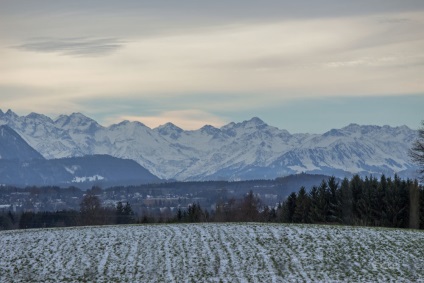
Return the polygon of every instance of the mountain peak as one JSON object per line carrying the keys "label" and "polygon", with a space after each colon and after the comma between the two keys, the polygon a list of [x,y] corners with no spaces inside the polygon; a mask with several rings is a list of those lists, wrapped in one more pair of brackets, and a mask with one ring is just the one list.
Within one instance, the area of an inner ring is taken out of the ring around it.
{"label": "mountain peak", "polygon": [[328,131],[321,136],[326,137],[342,137],[346,135],[341,131],[337,129],[330,129],[332,130]]}
{"label": "mountain peak", "polygon": [[15,118],[19,116],[10,109],[9,108],[5,114],[6,116]]}
{"label": "mountain peak", "polygon": [[87,120],[92,120],[92,119],[79,112],[76,112],[72,113],[69,117],[74,119]]}
{"label": "mountain peak", "polygon": [[216,133],[220,131],[219,129],[214,127],[215,126],[210,125],[206,125],[201,128],[200,129],[200,130],[203,134],[204,132],[211,135],[215,135]]}
{"label": "mountain peak", "polygon": [[0,117],[4,115],[3,111],[0,109]]}
{"label": "mountain peak", "polygon": [[228,124],[222,127],[221,126],[221,130],[228,131],[228,130],[232,130],[233,128],[246,127],[252,127],[259,128],[263,127],[268,126],[264,121],[257,117],[254,117],[249,120],[246,120],[240,123],[231,122]]}
{"label": "mountain peak", "polygon": [[119,124],[114,124],[109,127],[115,128],[118,127],[130,127],[128,126],[137,127],[141,127],[151,129],[144,124],[138,121],[134,121],[124,120],[118,123]]}
{"label": "mountain peak", "polygon": [[80,113],[73,113],[69,116],[65,115],[61,115],[54,121],[55,125],[66,129],[87,129],[89,128],[92,132],[96,129],[101,127],[96,121]]}
{"label": "mountain peak", "polygon": [[354,123],[350,123],[349,125],[342,128],[342,130],[344,130],[350,132],[356,132],[360,131],[362,126],[358,124]]}
{"label": "mountain peak", "polygon": [[158,126],[156,129],[161,130],[170,130],[174,131],[181,132],[184,130],[180,128],[174,124],[170,122],[167,122],[166,124]]}
{"label": "mountain peak", "polygon": [[244,121],[248,124],[253,124],[259,126],[263,125],[267,125],[264,121],[257,117],[254,117],[249,120],[247,121]]}
{"label": "mountain peak", "polygon": [[85,121],[83,120],[93,121],[95,121],[94,120],[90,118],[79,112],[75,112],[69,115],[61,115],[55,120],[56,122],[60,120],[67,120],[71,119],[75,121],[76,120]]}
{"label": "mountain peak", "polygon": [[264,121],[257,117],[254,117],[249,120],[245,121],[244,121],[241,123],[236,124],[236,127],[250,128],[261,129],[266,128],[264,127],[268,126]]}
{"label": "mountain peak", "polygon": [[154,131],[157,131],[160,135],[164,136],[168,136],[174,139],[177,139],[184,130],[180,128],[174,124],[170,122],[167,123],[163,125],[161,125],[154,129]]}
{"label": "mountain peak", "polygon": [[393,129],[397,129],[397,127],[383,126],[383,127],[375,125],[360,125],[353,123],[341,129],[350,132],[352,132],[364,134],[381,131],[382,129],[388,131],[392,131]]}
{"label": "mountain peak", "polygon": [[49,122],[53,122],[50,118],[42,114],[34,113],[36,112],[32,112],[26,116],[26,118],[33,119],[42,120],[40,121]]}

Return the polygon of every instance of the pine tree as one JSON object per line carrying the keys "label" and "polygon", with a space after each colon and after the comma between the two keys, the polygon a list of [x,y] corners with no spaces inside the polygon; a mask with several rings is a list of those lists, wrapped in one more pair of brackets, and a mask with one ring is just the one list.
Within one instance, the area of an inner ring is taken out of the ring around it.
{"label": "pine tree", "polygon": [[409,228],[416,229],[420,228],[419,227],[420,217],[419,212],[420,214],[420,206],[419,208],[420,202],[420,193],[417,180],[413,183],[410,183],[409,188],[409,209],[410,207],[409,214]]}
{"label": "pine tree", "polygon": [[299,191],[297,195],[296,202],[296,204],[293,217],[293,222],[298,223],[309,223],[311,222],[310,217],[310,199],[306,191],[305,187],[302,186]]}
{"label": "pine tree", "polygon": [[297,197],[295,192],[292,192],[287,199],[283,204],[282,213],[282,221],[286,223],[293,223],[293,219],[296,207],[296,201]]}
{"label": "pine tree", "polygon": [[327,182],[323,180],[318,188],[317,193],[317,199],[315,203],[315,213],[316,221],[320,223],[324,223],[328,221],[329,211],[329,198]]}
{"label": "pine tree", "polygon": [[341,184],[340,192],[341,198],[340,202],[342,219],[342,223],[346,225],[351,225],[352,223],[352,209],[353,205],[352,192],[349,185],[349,180],[346,178],[344,178]]}
{"label": "pine tree", "polygon": [[327,217],[328,221],[341,223],[342,219],[340,203],[339,189],[339,185],[336,181],[336,179],[333,175],[328,181],[328,213]]}
{"label": "pine tree", "polygon": [[178,208],[177,214],[176,216],[177,222],[182,222],[183,218],[183,213],[181,209],[182,208]]}
{"label": "pine tree", "polygon": [[125,205],[125,206],[121,203],[123,202],[118,202],[116,208],[115,212],[116,216],[116,220],[117,224],[127,224],[134,223],[135,219],[134,218],[134,214],[130,204],[129,203],[128,201]]}
{"label": "pine tree", "polygon": [[353,217],[353,224],[363,224],[362,221],[362,214],[361,212],[359,203],[361,202],[363,190],[363,182],[359,175],[355,175],[350,181],[350,185],[349,186],[351,190],[352,194],[352,200],[353,207],[352,205]]}
{"label": "pine tree", "polygon": [[123,208],[123,214],[125,217],[125,223],[127,224],[134,223],[135,219],[134,218],[134,213],[131,206],[129,202],[127,202]]}
{"label": "pine tree", "polygon": [[123,210],[123,206],[122,202],[118,202],[116,206],[116,220],[117,224],[121,224],[124,223],[124,219],[123,221],[124,215]]}
{"label": "pine tree", "polygon": [[313,186],[309,193],[310,199],[310,220],[314,223],[320,222],[322,218],[321,216],[321,212],[319,208],[319,197],[318,188],[315,186]]}

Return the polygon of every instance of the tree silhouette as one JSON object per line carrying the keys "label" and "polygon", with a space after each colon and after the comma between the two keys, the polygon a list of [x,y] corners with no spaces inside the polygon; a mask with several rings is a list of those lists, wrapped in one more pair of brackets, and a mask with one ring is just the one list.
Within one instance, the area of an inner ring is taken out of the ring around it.
{"label": "tree silhouette", "polygon": [[[420,123],[422,123],[422,127],[418,130],[418,136],[417,140],[413,143],[412,147],[409,152],[409,154],[412,159],[420,168],[419,173],[424,175],[424,127],[424,120]],[[423,175],[421,180],[424,180],[424,176]]]}
{"label": "tree silhouette", "polygon": [[90,194],[86,194],[83,198],[83,199],[80,205],[81,223],[83,225],[96,225],[101,224],[101,205],[100,200],[96,195]]}

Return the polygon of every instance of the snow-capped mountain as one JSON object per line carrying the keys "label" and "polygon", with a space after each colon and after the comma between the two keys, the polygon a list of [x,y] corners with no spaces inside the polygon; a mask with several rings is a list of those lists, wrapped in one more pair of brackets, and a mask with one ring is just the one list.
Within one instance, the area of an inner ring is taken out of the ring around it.
{"label": "snow-capped mountain", "polygon": [[165,179],[190,180],[215,180],[222,179],[229,180],[265,178],[269,179],[295,173],[305,172],[334,175],[340,177],[356,173],[364,175],[378,175],[383,173],[389,175],[396,173],[408,177],[414,177],[416,168],[408,156],[408,149],[417,136],[417,132],[405,126],[398,127],[382,126],[363,126],[352,124],[340,129],[333,129],[323,134],[291,134],[287,131],[270,126],[257,117],[238,123],[230,123],[220,128],[207,125],[195,131],[185,131],[171,123],[152,129],[141,123],[125,121],[108,127],[103,127],[93,120],[79,113],[61,116],[54,120],[43,115],[32,113],[26,116],[18,116],[9,109],[6,113],[0,112],[0,124],[6,124],[17,132],[47,159],[56,158],[81,156],[89,154],[107,154],[121,158],[133,159],[158,177]]}

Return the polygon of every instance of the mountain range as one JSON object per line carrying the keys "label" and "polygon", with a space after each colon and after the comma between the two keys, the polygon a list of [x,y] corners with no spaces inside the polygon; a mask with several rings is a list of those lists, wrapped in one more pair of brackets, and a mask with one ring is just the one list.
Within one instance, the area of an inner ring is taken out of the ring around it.
{"label": "mountain range", "polygon": [[81,157],[88,155],[109,155],[117,158],[132,159],[161,179],[188,180],[230,180],[271,179],[301,172],[345,177],[353,174],[368,175],[392,175],[396,173],[403,177],[415,177],[417,168],[408,157],[408,151],[412,143],[417,137],[417,132],[405,126],[395,127],[351,124],[341,129],[332,129],[322,134],[292,134],[285,130],[270,126],[257,117],[238,123],[233,122],[219,128],[207,125],[197,130],[184,130],[171,123],[152,129],[141,123],[126,121],[106,127],[80,113],[61,115],[55,120],[41,114],[33,113],[21,117],[9,109],[5,114],[0,109],[0,125],[6,125],[12,129],[46,159]]}

